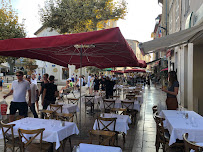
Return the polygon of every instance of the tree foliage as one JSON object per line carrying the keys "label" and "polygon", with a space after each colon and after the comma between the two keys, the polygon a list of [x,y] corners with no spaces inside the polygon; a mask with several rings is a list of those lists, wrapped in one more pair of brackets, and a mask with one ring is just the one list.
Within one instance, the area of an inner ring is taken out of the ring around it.
{"label": "tree foliage", "polygon": [[90,66],[86,67],[87,71],[92,74],[95,74],[103,71],[103,70],[93,66]]}
{"label": "tree foliage", "polygon": [[[22,38],[26,36],[25,29],[23,24],[18,23],[18,17],[17,13],[13,10],[11,4],[6,2],[2,0],[0,3],[0,40],[3,40],[13,38]],[[15,62],[16,58],[10,57],[4,57],[0,56],[0,63],[8,62],[10,66],[11,67],[13,67],[15,63],[14,60]],[[13,69],[11,68],[10,68],[11,74]]]}
{"label": "tree foliage", "polygon": [[103,27],[108,20],[117,20],[124,17],[126,14],[126,2],[123,0],[119,3],[112,0],[47,0],[45,4],[45,7],[40,9],[39,13],[40,13],[42,23],[47,27],[52,27],[50,28],[59,30],[59,33],[74,33],[90,31],[97,30],[97,28],[103,28]]}

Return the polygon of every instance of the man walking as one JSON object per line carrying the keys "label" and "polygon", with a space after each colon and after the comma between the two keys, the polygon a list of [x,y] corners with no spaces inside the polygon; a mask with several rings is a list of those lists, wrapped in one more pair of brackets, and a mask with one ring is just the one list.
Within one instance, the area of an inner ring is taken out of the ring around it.
{"label": "man walking", "polygon": [[27,80],[30,84],[31,94],[31,104],[30,109],[34,116],[34,118],[38,118],[38,116],[35,109],[35,102],[38,102],[39,100],[39,93],[37,85],[33,83],[31,83],[31,76],[29,75],[28,74],[26,78]]}
{"label": "man walking", "polygon": [[[59,96],[59,93],[57,89],[57,85],[54,84],[54,78],[55,78],[52,74],[49,78],[49,83],[46,83],[44,87],[42,99],[42,103],[43,109],[47,109],[47,107],[51,104],[55,104],[56,98],[57,97]],[[42,119],[44,116],[45,115],[42,115]]]}
{"label": "man walking", "polygon": [[[23,79],[23,73],[22,71],[18,71],[17,73],[16,71],[17,80],[16,80],[12,82],[12,86],[11,90],[7,95],[3,96],[4,99],[13,94],[13,101],[11,101],[10,105],[10,109],[9,122],[12,122],[14,119],[15,114],[18,109],[19,111],[20,118],[27,117],[28,113],[28,105],[31,106],[31,93],[30,86],[29,82]],[[26,92],[28,89],[28,92],[29,100],[27,105],[26,98]]]}

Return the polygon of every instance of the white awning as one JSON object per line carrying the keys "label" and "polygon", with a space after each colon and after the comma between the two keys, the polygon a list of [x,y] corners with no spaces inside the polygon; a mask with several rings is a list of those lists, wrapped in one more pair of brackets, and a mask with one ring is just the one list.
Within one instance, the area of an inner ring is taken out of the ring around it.
{"label": "white awning", "polygon": [[160,38],[158,38],[154,40],[142,43],[139,44],[140,50],[141,50],[143,54],[151,53],[152,52],[161,50],[166,49],[177,46],[183,44],[190,43],[194,43],[192,42],[198,41],[199,38],[203,36],[203,23],[200,24],[185,30],[182,30],[179,32],[174,33]]}

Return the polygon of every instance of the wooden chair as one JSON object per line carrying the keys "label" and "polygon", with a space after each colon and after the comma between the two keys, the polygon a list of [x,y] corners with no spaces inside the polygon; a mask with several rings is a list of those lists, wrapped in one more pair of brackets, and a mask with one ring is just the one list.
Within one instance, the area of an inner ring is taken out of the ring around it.
{"label": "wooden chair", "polygon": [[[97,120],[98,131],[99,130],[114,131],[115,131],[116,119],[118,118],[106,118],[98,117]],[[110,128],[109,128],[111,124],[113,125],[112,129]]]}
{"label": "wooden chair", "polygon": [[121,101],[122,108],[127,109],[127,110],[126,114],[130,116],[131,116],[132,124],[135,124],[136,114],[137,114],[137,110],[134,109],[134,101]]}
{"label": "wooden chair", "polygon": [[108,146],[113,145],[114,145],[114,144],[116,133],[111,131],[95,130],[91,130],[90,133],[90,140],[91,140],[90,142],[92,145],[93,141],[93,136],[97,136],[98,137],[99,145],[105,145],[103,146],[110,145]]}
{"label": "wooden chair", "polygon": [[71,88],[68,88],[64,90],[63,91],[61,95],[61,98],[64,103],[64,97],[65,95],[67,100],[68,98],[68,96],[71,92],[73,95],[75,99],[76,97],[73,90],[74,90],[73,87],[69,87]]}
{"label": "wooden chair", "polygon": [[104,110],[106,113],[110,113],[110,109],[115,107],[115,100],[111,99],[104,99],[103,102],[104,106]]}
{"label": "wooden chair", "polygon": [[153,114],[158,111],[158,109],[157,105],[154,105],[152,108]]}
{"label": "wooden chair", "polygon": [[15,152],[15,148],[17,148],[16,151],[20,148],[20,141],[18,137],[14,137],[13,126],[14,128],[15,124],[5,124],[2,120],[1,122],[2,128],[2,132],[4,140],[4,152],[6,152],[8,147],[9,148],[10,148],[12,152]]}
{"label": "wooden chair", "polygon": [[[106,118],[98,117],[97,120],[97,124],[98,130],[101,130],[115,132],[116,134],[115,133],[116,137],[117,144],[118,146],[118,134],[115,130],[116,120],[118,118]],[[114,126],[111,126],[112,125]]]}
{"label": "wooden chair", "polygon": [[135,97],[135,94],[127,94],[126,97],[126,99],[133,100],[137,100],[137,97]]}
{"label": "wooden chair", "polygon": [[115,99],[116,100],[120,98],[120,96],[118,95],[114,96],[116,95],[112,96],[109,96],[110,99]]}
{"label": "wooden chair", "polygon": [[55,116],[56,120],[66,121],[70,122],[74,122],[73,121],[74,114],[70,113],[66,114],[68,113],[56,113]]}
{"label": "wooden chair", "polygon": [[94,114],[94,99],[95,97],[91,95],[86,95],[85,98],[85,114],[88,106],[89,107],[92,108],[90,110],[90,114]]}
{"label": "wooden chair", "polygon": [[163,152],[165,152],[169,149],[168,148],[172,148],[179,149],[181,152],[184,148],[184,144],[183,141],[179,140],[176,140],[176,143],[173,144],[169,147],[168,146],[169,141],[170,139],[170,135],[168,131],[169,130],[164,129],[163,122],[165,119],[159,116],[157,111],[155,115],[154,116],[154,117],[156,124],[156,131],[157,129],[156,138],[155,144],[156,148],[156,152],[160,151],[159,150],[160,145],[162,145],[163,148]]}
{"label": "wooden chair", "polygon": [[[65,121],[69,122],[73,122],[73,120],[74,114],[70,113],[69,114],[65,113],[56,113],[55,115],[57,120]],[[61,147],[63,152],[65,149],[65,144],[68,139],[69,139],[70,146],[70,150],[72,151],[71,136],[70,136],[66,138],[62,141],[61,142]]]}
{"label": "wooden chair", "polygon": [[41,112],[42,118],[49,119],[53,119],[55,116],[54,117],[55,113],[55,112],[51,110],[43,110],[45,109],[41,110]]}
{"label": "wooden chair", "polygon": [[[42,143],[43,131],[45,130],[43,127],[42,129],[30,130],[18,129],[19,136],[21,144],[21,151],[24,152],[26,151],[31,152],[46,152],[50,151],[52,146],[50,145],[52,144],[46,143]],[[38,141],[36,138],[38,135],[40,138]]]}
{"label": "wooden chair", "polygon": [[202,152],[203,150],[203,146],[199,146],[194,142],[189,141],[188,138],[188,133],[187,133],[183,135],[184,144],[185,148],[185,152],[190,152],[191,149],[195,151],[196,152]]}
{"label": "wooden chair", "polygon": [[113,113],[121,115],[126,115],[127,109],[121,108],[112,108],[111,107],[110,112]]}
{"label": "wooden chair", "polygon": [[50,110],[54,112],[57,112],[59,109],[60,113],[62,113],[62,109],[63,105],[50,104]]}
{"label": "wooden chair", "polygon": [[79,99],[77,98],[67,98],[68,102],[68,104],[77,104],[78,106],[78,103]]}

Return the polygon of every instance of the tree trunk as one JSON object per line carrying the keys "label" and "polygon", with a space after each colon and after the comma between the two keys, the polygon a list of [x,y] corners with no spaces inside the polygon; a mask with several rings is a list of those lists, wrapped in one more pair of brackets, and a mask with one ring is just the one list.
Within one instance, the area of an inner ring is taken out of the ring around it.
{"label": "tree trunk", "polygon": [[13,67],[14,69],[16,59],[11,57],[10,56],[7,60],[8,63],[10,67],[9,72],[9,74],[14,74],[14,72]]}

